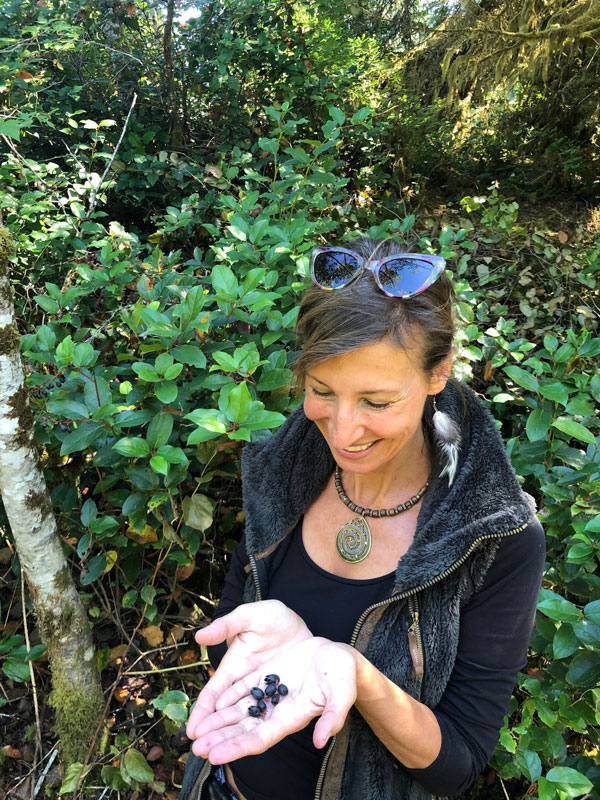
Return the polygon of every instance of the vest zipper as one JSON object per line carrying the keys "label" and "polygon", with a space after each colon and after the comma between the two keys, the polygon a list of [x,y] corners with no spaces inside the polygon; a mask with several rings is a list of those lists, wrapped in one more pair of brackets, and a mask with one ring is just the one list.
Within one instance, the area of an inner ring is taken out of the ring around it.
{"label": "vest zipper", "polygon": [[424,673],[424,651],[422,641],[421,631],[419,623],[419,616],[418,595],[408,597],[408,605],[410,614],[412,619],[412,623],[408,631],[409,649],[415,673],[421,684]]}
{"label": "vest zipper", "polygon": [[251,568],[252,575],[256,593],[256,597],[257,601],[262,601],[262,594],[258,574],[258,572],[255,559],[253,555],[249,555],[249,561]]}
{"label": "vest zipper", "polygon": [[[477,538],[465,553],[445,571],[431,580],[419,586],[370,606],[361,614],[355,626],[350,642],[350,646],[354,647],[363,624],[370,613],[375,609],[395,603],[432,586],[444,579],[462,565],[472,553],[484,541],[490,539],[500,539],[520,532],[527,527],[527,523],[502,533],[485,535]],[[327,764],[335,742],[335,737],[333,737],[322,763],[320,772],[315,791],[314,800],[320,800]]]}

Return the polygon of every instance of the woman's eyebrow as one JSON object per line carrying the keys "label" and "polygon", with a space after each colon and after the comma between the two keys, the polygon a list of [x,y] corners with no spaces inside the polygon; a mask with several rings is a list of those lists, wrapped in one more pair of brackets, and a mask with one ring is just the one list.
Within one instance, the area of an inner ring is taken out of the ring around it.
{"label": "woman's eyebrow", "polygon": [[[365,390],[358,393],[362,395],[385,394],[400,394],[401,392],[396,388],[382,388],[384,389],[372,390]],[[330,388],[327,384],[314,376],[307,372],[307,377],[325,387]]]}

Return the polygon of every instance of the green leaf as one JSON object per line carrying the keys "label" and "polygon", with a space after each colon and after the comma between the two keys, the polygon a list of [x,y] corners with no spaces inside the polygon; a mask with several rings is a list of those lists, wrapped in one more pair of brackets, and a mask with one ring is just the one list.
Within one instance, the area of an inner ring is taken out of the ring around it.
{"label": "green leaf", "polygon": [[567,681],[575,686],[590,688],[596,685],[600,679],[600,652],[594,652],[585,650],[575,656],[571,663],[566,676]]}
{"label": "green leaf", "polygon": [[80,514],[80,518],[81,522],[84,527],[89,527],[90,523],[94,521],[97,517],[97,508],[96,504],[93,499],[89,498],[82,507]]}
{"label": "green leaf", "polygon": [[154,367],[156,371],[159,375],[164,375],[166,370],[173,365],[173,357],[170,353],[163,352],[156,357]]}
{"label": "green leaf", "polygon": [[243,382],[233,387],[228,395],[227,405],[224,411],[228,419],[234,422],[241,423],[245,420],[249,413],[252,405],[252,399],[246,382]]}
{"label": "green leaf", "polygon": [[504,368],[504,372],[516,383],[520,386],[530,391],[538,393],[538,381],[536,377],[530,373],[515,365],[509,365]]}
{"label": "green leaf", "polygon": [[168,413],[161,413],[154,416],[148,427],[146,435],[146,440],[151,449],[156,449],[167,443],[172,432],[174,420],[172,415]]}
{"label": "green leaf", "polygon": [[328,110],[331,117],[335,122],[337,126],[342,126],[345,121],[345,113],[340,109],[334,106],[329,106]]}
{"label": "green leaf", "polygon": [[211,501],[204,495],[198,493],[192,496],[185,497],[182,502],[183,513],[185,523],[196,530],[205,531],[211,526],[213,519],[213,507]]}
{"label": "green leaf", "polygon": [[528,779],[533,782],[537,780],[541,774],[542,769],[540,757],[537,753],[527,749],[523,750],[519,749],[516,755],[516,763]]}
{"label": "green leaf", "polygon": [[56,342],[56,336],[53,330],[48,325],[40,325],[36,332],[36,337],[38,344],[42,350],[49,352],[53,349]]}
{"label": "green leaf", "polygon": [[541,775],[538,779],[537,790],[538,788],[538,800],[554,800],[557,796],[556,790],[554,786]]}
{"label": "green leaf", "polygon": [[95,411],[98,407],[104,406],[112,401],[112,393],[108,382],[103,378],[98,376],[91,380],[86,380],[84,388],[84,399],[87,406],[91,412]]}
{"label": "green leaf", "polygon": [[190,701],[188,695],[180,690],[167,690],[151,701],[152,705],[159,710],[164,710],[168,704],[174,703],[179,704],[185,704]]}
{"label": "green leaf", "polygon": [[13,139],[18,140],[20,137],[20,128],[21,126],[19,121],[15,119],[0,119],[0,134]]}
{"label": "green leaf", "polygon": [[154,391],[157,398],[164,404],[171,404],[177,399],[178,393],[178,385],[174,382],[164,380],[166,381],[161,381],[155,384]]}
{"label": "green leaf", "polygon": [[131,367],[137,375],[143,380],[147,382],[155,382],[161,379],[153,367],[143,362],[134,362]]}
{"label": "green leaf", "polygon": [[554,402],[560,403],[562,406],[567,406],[569,393],[567,387],[563,384],[557,381],[553,382],[543,383],[539,386],[539,391],[542,396]]}
{"label": "green leaf", "polygon": [[600,373],[596,373],[591,379],[590,383],[590,387],[592,394],[597,402],[600,402]]}
{"label": "green leaf", "polygon": [[585,617],[596,624],[600,624],[600,600],[596,600],[587,604],[584,608],[584,613]]}
{"label": "green leaf", "polygon": [[593,789],[593,785],[583,774],[576,770],[568,767],[558,766],[553,768],[546,774],[546,780],[569,798],[575,798],[588,793]]}
{"label": "green leaf", "polygon": [[187,721],[188,714],[187,710],[183,705],[170,703],[164,709],[163,713],[170,719],[179,724],[183,723]]}
{"label": "green leaf", "polygon": [[210,440],[216,438],[221,435],[221,432],[210,431],[204,428],[199,427],[194,431],[190,434],[187,440],[187,445],[199,444]]}
{"label": "green leaf", "polygon": [[543,342],[544,347],[547,351],[551,353],[555,351],[558,346],[558,341],[556,337],[550,334],[546,334],[544,337]]}
{"label": "green leaf", "polygon": [[72,360],[74,356],[74,344],[70,335],[68,335],[57,345],[55,353],[56,362],[59,366],[72,363]]}
{"label": "green leaf", "polygon": [[54,299],[46,295],[33,296],[35,301],[45,312],[52,314],[56,314],[60,309],[59,303]]}
{"label": "green leaf", "polygon": [[204,369],[206,366],[206,357],[199,346],[190,344],[186,345],[181,345],[173,349],[171,353],[176,360],[186,364],[194,366],[200,369]]}
{"label": "green leaf", "polygon": [[160,474],[167,475],[169,467],[168,463],[163,457],[159,455],[154,455],[150,460],[150,465],[153,470]]}
{"label": "green leaf", "polygon": [[211,274],[211,279],[212,285],[218,295],[232,301],[237,299],[238,291],[238,282],[233,272],[230,268],[220,264],[218,264],[213,267]]}
{"label": "green leaf", "polygon": [[116,442],[113,446],[113,449],[123,455],[133,458],[145,457],[149,454],[150,448],[147,441],[145,439],[132,437],[124,437]]}
{"label": "green leaf", "polygon": [[[76,762],[69,765],[60,787],[58,794],[61,795],[67,793],[74,792],[76,786],[83,769],[83,763]],[[92,766],[90,765],[85,769],[84,777],[88,774]]]}
{"label": "green leaf", "polygon": [[528,438],[531,442],[545,439],[548,431],[552,422],[552,416],[550,412],[540,408],[536,408],[531,413],[527,419],[526,426],[526,433]]}
{"label": "green leaf", "polygon": [[137,750],[131,748],[126,751],[123,761],[125,769],[128,775],[136,781],[141,783],[152,782],[154,779],[154,773],[151,767],[147,762],[143,755]]}
{"label": "green leaf", "polygon": [[168,445],[164,445],[157,450],[155,454],[162,457],[170,464],[188,464],[189,460],[181,448]]}
{"label": "green leaf", "polygon": [[573,628],[574,632],[578,639],[585,645],[591,646],[597,648],[600,652],[600,625],[588,619],[585,618],[574,624]]}
{"label": "green leaf", "polygon": [[541,589],[539,595],[538,610],[552,619],[564,622],[577,622],[581,617],[581,613],[578,608],[574,604],[550,590],[545,589]]}
{"label": "green leaf", "polygon": [[595,444],[594,434],[582,425],[570,419],[560,417],[552,423],[552,426],[564,433],[571,438],[575,438],[589,444]]}
{"label": "green leaf", "polygon": [[17,682],[24,682],[30,680],[30,670],[29,663],[26,661],[17,660],[12,658],[7,658],[2,665],[2,670],[8,678]]}
{"label": "green leaf", "polygon": [[273,369],[269,370],[263,369],[261,375],[257,388],[260,391],[271,391],[286,385],[290,383],[292,375],[292,371],[288,369]]}
{"label": "green leaf", "polygon": [[563,659],[573,654],[580,646],[579,641],[573,631],[572,625],[568,623],[563,623],[554,635],[553,644],[553,654],[555,659]]}
{"label": "green leaf", "polygon": [[106,557],[102,552],[89,560],[86,564],[86,569],[81,578],[81,584],[85,586],[90,584],[101,576],[105,569],[107,561]]}
{"label": "green leaf", "polygon": [[90,343],[85,342],[76,345],[74,351],[73,365],[80,367],[85,366],[90,366],[94,364],[98,354]]}
{"label": "green leaf", "polygon": [[98,424],[93,422],[84,422],[76,429],[71,432],[63,439],[60,451],[60,455],[67,455],[84,450],[102,435],[102,431]]}
{"label": "green leaf", "polygon": [[86,419],[90,417],[90,412],[86,406],[74,400],[67,398],[61,399],[52,399],[47,402],[47,409],[49,413],[69,419],[77,420],[80,419]]}

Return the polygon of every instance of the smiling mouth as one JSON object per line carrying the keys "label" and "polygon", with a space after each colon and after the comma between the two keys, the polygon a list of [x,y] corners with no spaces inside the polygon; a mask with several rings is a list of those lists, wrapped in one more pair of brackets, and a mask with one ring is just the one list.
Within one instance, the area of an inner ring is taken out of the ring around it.
{"label": "smiling mouth", "polygon": [[371,442],[364,445],[360,445],[348,447],[343,449],[349,452],[360,452],[368,449],[374,445],[377,440]]}

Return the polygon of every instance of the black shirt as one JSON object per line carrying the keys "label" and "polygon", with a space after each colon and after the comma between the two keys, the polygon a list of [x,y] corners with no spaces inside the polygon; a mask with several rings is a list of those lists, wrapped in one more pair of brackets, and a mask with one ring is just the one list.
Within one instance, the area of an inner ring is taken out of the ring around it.
{"label": "black shirt", "polygon": [[[427,768],[408,770],[425,789],[436,795],[453,795],[465,790],[482,771],[495,746],[518,671],[523,668],[537,601],[539,581],[545,554],[545,539],[540,525],[535,521],[520,533],[502,539],[496,556],[479,591],[462,610],[460,638],[455,666],[442,699],[434,711],[442,732],[442,747],[436,760]],[[292,534],[292,540],[279,568],[271,578],[268,599],[279,599],[301,616],[313,634],[335,641],[349,642],[356,621],[366,607],[390,595],[395,573],[371,580],[351,580],[330,574],[314,563],[303,548],[300,522]],[[311,745],[314,721],[303,730],[289,736],[265,753],[234,761],[231,766],[238,787],[248,800],[309,800],[313,795],[324,752]],[[227,613],[240,604],[245,581],[244,560],[238,548],[233,555],[222,598],[215,617]],[[225,650],[225,645],[208,649],[211,660],[216,667]]]}

